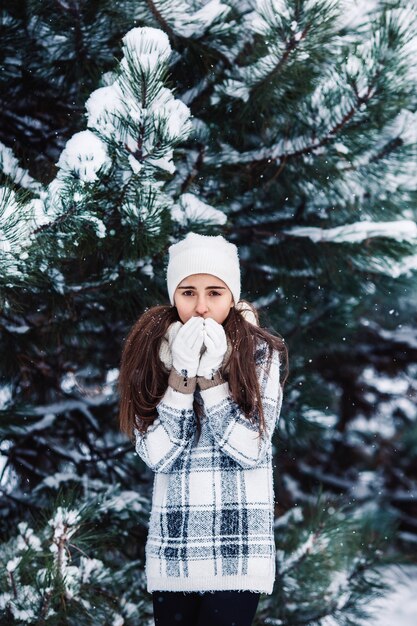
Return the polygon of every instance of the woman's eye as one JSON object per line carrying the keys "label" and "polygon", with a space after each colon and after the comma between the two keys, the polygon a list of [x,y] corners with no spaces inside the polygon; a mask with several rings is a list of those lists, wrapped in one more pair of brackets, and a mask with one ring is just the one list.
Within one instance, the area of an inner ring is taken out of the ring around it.
{"label": "woman's eye", "polygon": [[[193,296],[194,294],[194,292],[190,290],[185,290],[187,291],[183,291],[182,294],[184,296]],[[210,297],[211,296],[220,296],[221,294],[221,293],[216,291],[213,291],[209,292]]]}

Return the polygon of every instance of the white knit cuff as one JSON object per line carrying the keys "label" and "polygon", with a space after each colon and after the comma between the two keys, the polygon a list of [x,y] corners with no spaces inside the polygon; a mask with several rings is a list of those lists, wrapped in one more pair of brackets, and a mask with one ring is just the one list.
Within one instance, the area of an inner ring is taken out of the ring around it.
{"label": "white knit cuff", "polygon": [[230,398],[230,392],[229,383],[226,381],[225,383],[211,387],[207,389],[200,391],[200,394],[207,409],[217,405],[224,400]]}
{"label": "white knit cuff", "polygon": [[189,410],[193,408],[194,394],[188,394],[175,391],[172,387],[168,386],[166,391],[164,395],[158,405],[162,404],[166,405],[175,409],[182,410],[182,409]]}

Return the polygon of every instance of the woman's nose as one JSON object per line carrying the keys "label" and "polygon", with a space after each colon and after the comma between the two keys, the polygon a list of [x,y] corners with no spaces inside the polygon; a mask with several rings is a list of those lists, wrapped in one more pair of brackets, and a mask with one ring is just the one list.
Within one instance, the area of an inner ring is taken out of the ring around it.
{"label": "woman's nose", "polygon": [[205,298],[199,298],[196,307],[196,312],[201,315],[202,314],[204,314],[208,309],[207,302]]}

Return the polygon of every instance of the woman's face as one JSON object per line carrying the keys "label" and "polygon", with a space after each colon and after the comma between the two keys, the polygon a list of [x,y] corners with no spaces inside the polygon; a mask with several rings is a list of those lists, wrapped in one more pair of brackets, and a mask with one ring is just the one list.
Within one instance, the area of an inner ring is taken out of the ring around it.
{"label": "woman's face", "polygon": [[224,322],[228,315],[231,307],[234,305],[232,293],[225,283],[215,276],[208,274],[195,274],[187,277],[180,282],[174,293],[174,300],[181,322],[186,323],[191,317],[199,316],[205,318],[211,318],[220,324]]}

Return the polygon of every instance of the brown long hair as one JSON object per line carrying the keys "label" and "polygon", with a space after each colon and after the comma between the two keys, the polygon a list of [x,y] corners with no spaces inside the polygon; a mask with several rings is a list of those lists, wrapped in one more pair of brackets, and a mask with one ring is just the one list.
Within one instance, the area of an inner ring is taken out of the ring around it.
{"label": "brown long hair", "polygon": [[[162,398],[167,388],[169,374],[159,358],[159,351],[162,339],[170,325],[176,321],[180,321],[176,307],[165,305],[159,305],[146,310],[133,326],[124,343],[121,359],[118,387],[120,396],[119,411],[120,430],[133,439],[133,429],[137,428],[141,432],[145,432],[157,416],[156,406]],[[260,388],[256,371],[256,352],[261,343],[266,343],[268,351],[267,367],[269,369],[273,350],[278,350],[280,358],[280,386],[284,387],[288,374],[288,351],[283,338],[247,321],[242,313],[242,308],[249,308],[259,321],[256,309],[246,301],[239,301],[240,309],[233,306],[223,324],[225,332],[232,348],[231,353],[222,369],[222,374],[229,383],[231,395],[249,420],[258,421],[260,435],[265,427]],[[195,400],[194,407],[197,418],[198,437],[201,431],[201,408]]]}

